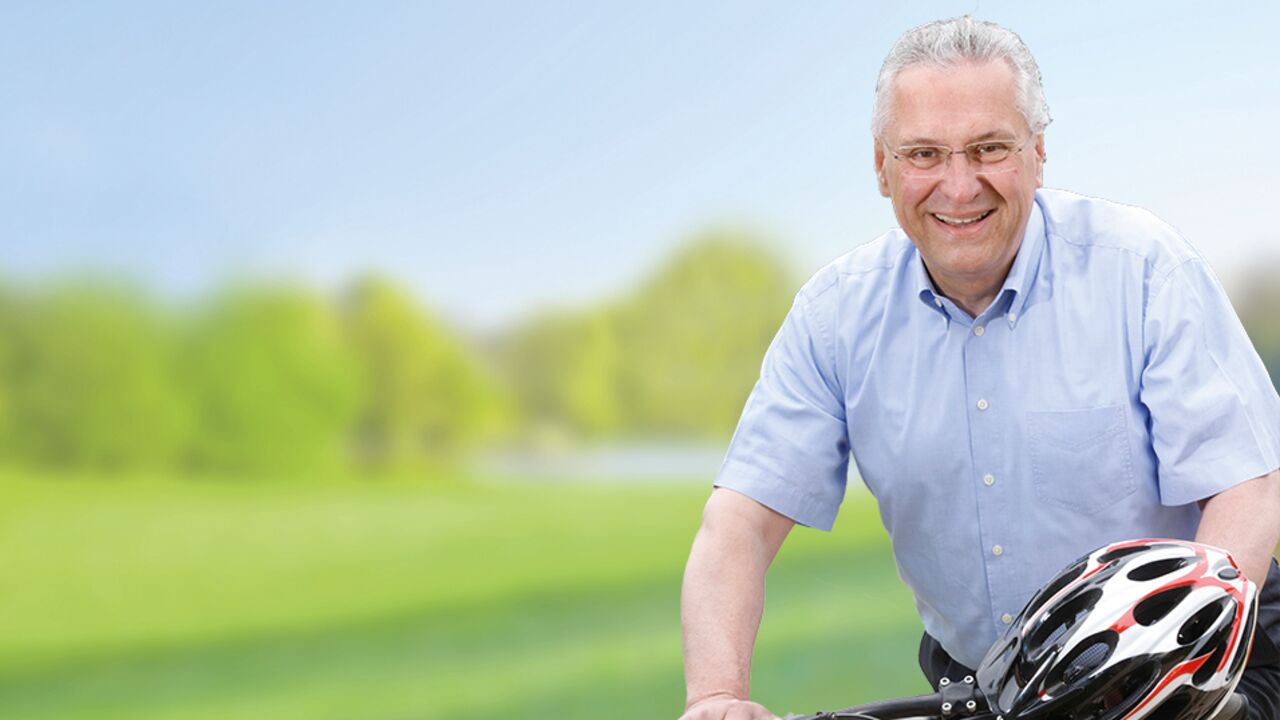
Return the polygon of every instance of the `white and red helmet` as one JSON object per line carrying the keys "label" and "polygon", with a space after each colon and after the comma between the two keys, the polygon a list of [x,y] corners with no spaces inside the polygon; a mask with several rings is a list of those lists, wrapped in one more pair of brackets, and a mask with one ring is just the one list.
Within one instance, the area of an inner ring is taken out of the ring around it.
{"label": "white and red helmet", "polygon": [[1115,543],[1099,549],[1069,566],[1038,592],[982,662],[976,677],[993,713],[1010,720],[1190,720],[1215,714],[1228,700],[1245,667],[1256,624],[1256,589],[1225,550],[1182,540],[1148,539]]}

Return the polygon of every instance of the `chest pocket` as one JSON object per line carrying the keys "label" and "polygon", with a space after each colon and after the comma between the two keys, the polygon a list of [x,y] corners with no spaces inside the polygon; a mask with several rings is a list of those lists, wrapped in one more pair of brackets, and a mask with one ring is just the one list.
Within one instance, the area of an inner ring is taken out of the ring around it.
{"label": "chest pocket", "polygon": [[1112,405],[1093,409],[1026,413],[1029,453],[1036,494],[1041,501],[1066,509],[1084,513],[1096,512],[1132,493],[1136,489],[1129,437],[1125,422],[1125,406]]}

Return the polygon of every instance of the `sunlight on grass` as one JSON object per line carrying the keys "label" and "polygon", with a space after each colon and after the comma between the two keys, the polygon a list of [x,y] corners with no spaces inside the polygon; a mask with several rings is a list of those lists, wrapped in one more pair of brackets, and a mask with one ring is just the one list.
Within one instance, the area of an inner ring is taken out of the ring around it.
{"label": "sunlight on grass", "polygon": [[[558,484],[460,483],[445,487],[351,482],[242,484],[6,477],[0,483],[0,571],[9,589],[0,596],[0,716],[32,718],[484,718],[519,713],[526,717],[675,717],[683,701],[678,615],[680,574],[707,490],[704,486],[611,486]],[[756,694],[783,712],[868,699],[883,691],[915,692],[914,643],[919,631],[908,597],[896,578],[873,507],[861,496],[851,499],[835,534],[796,530],[771,572],[769,603],[757,653]]]}

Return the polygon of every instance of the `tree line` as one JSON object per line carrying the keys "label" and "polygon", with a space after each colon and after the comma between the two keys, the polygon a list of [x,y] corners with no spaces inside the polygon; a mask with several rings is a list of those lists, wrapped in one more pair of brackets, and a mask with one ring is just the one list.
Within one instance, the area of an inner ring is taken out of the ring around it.
{"label": "tree line", "polygon": [[362,276],[332,296],[287,284],[238,284],[188,304],[164,303],[129,283],[79,280],[28,286],[0,282],[0,463],[12,466],[222,474],[297,473],[414,469],[460,462],[476,449],[495,444],[565,442],[629,437],[724,438],[731,432],[769,342],[790,305],[797,284],[782,260],[751,238],[728,234],[705,236],[687,245],[638,287],[594,308],[543,312],[489,337],[472,337],[443,321],[388,277]]}
{"label": "tree line", "polygon": [[[491,336],[473,337],[452,327],[387,277],[363,276],[332,296],[285,284],[234,285],[190,305],[162,304],[135,286],[117,282],[69,281],[32,287],[0,282],[0,464],[7,466],[217,474],[310,473],[413,470],[458,464],[477,449],[500,444],[549,445],[630,438],[724,441],[732,431],[765,353],[800,284],[781,258],[751,237],[714,233],[689,243],[635,288],[594,307],[541,312]],[[1280,284],[1267,272],[1242,285],[1236,307],[1274,380],[1280,379]]]}

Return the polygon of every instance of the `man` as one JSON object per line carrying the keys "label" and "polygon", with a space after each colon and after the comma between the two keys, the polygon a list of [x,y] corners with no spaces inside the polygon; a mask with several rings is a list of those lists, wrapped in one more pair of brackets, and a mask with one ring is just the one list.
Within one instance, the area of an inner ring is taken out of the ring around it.
{"label": "man", "polygon": [[880,506],[901,576],[913,591],[922,623],[921,665],[932,684],[972,669],[1037,588],[1071,560],[1104,543],[1132,537],[1182,537],[1226,548],[1254,582],[1265,585],[1258,637],[1241,690],[1251,696],[1250,718],[1276,720],[1280,683],[1280,573],[1271,557],[1280,535],[1280,401],[1221,288],[1197,253],[1163,222],[1140,210],[1041,187],[1048,114],[1035,61],[1016,35],[993,24],[962,18],[920,26],[901,37],[880,71],[873,124],[875,168],[881,193],[891,200],[901,228],[836,260],[806,283],[771,347],[718,477],[688,561],[682,598],[688,704],[683,720],[749,720],[774,716],[748,698],[751,654],[763,607],[764,573],[795,522],[829,530],[842,497],[849,453]]}

